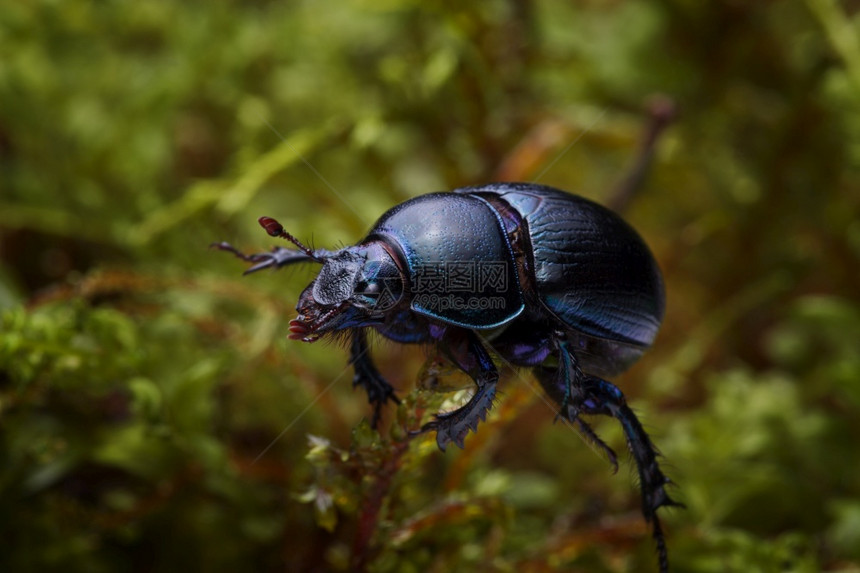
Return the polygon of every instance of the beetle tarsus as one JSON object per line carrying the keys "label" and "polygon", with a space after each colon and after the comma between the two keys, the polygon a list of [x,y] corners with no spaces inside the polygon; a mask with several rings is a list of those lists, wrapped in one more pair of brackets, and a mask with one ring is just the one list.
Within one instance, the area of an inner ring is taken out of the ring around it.
{"label": "beetle tarsus", "polygon": [[[669,571],[668,552],[665,541],[665,537],[663,533],[661,524],[656,515],[652,523],[652,533],[655,543],[657,549],[659,570],[663,573],[667,573]],[[678,506],[682,504],[674,504]]]}

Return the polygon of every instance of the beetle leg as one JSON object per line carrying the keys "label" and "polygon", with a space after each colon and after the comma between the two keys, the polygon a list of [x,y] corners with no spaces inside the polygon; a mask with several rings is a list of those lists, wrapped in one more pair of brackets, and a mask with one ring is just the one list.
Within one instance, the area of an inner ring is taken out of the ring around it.
{"label": "beetle leg", "polygon": [[627,404],[622,392],[613,384],[597,377],[587,376],[582,385],[582,398],[580,406],[582,413],[611,415],[620,421],[630,450],[636,463],[639,476],[642,499],[642,510],[646,521],[652,524],[652,531],[657,547],[661,572],[668,571],[668,559],[663,532],[656,511],[663,506],[684,506],[670,498],[664,487],[671,482],[661,470],[657,460],[658,452],[635,414]]}
{"label": "beetle leg", "polygon": [[579,367],[575,355],[566,341],[560,340],[557,344],[559,356],[559,367],[554,376],[550,370],[543,368],[536,370],[537,377],[549,395],[563,406],[562,413],[569,420],[578,424],[578,428],[585,437],[603,449],[615,464],[614,452],[586,425],[579,419],[579,415],[607,415],[618,419],[622,426],[629,449],[636,463],[642,498],[642,511],[646,521],[652,525],[652,534],[655,540],[661,572],[668,572],[668,559],[665,541],[660,521],[656,513],[659,508],[665,506],[684,506],[670,498],[665,488],[670,481],[661,470],[657,460],[658,452],[635,414],[626,403],[623,393],[613,384],[600,378],[584,374]]}
{"label": "beetle leg", "polygon": [[[618,467],[617,456],[614,450],[599,437],[590,426],[580,417],[581,411],[572,404],[568,403],[565,407],[561,408],[556,415],[555,419],[562,417],[574,424],[574,428],[578,431],[587,442],[599,448],[606,456],[613,468],[613,473],[617,473]],[[564,386],[565,382],[558,383],[557,378],[562,376],[561,369],[551,372],[536,372],[538,379],[547,392],[557,403],[562,404],[564,400],[561,394],[557,391],[559,387]]]}
{"label": "beetle leg", "polygon": [[381,408],[389,399],[398,405],[402,402],[394,393],[394,389],[380,373],[372,361],[369,354],[369,347],[364,329],[353,329],[349,363],[354,367],[353,387],[361,385],[367,393],[369,403],[373,406],[374,410],[371,425],[375,430],[380,418]]}
{"label": "beetle leg", "polygon": [[555,418],[564,417],[573,424],[586,441],[601,449],[608,459],[613,467],[613,473],[617,473],[618,467],[617,456],[614,450],[599,437],[593,430],[580,416],[581,411],[575,404],[582,396],[581,382],[585,377],[574,354],[570,349],[567,341],[561,340],[555,344],[558,351],[559,366],[555,372],[548,372],[543,369],[537,371],[538,378],[549,395],[560,404],[559,410]]}
{"label": "beetle leg", "polygon": [[469,430],[476,431],[479,421],[484,421],[494,399],[498,377],[498,372],[488,352],[474,332],[468,329],[448,327],[441,340],[440,347],[444,354],[458,367],[468,374],[475,382],[477,386],[475,393],[465,405],[451,412],[436,414],[434,420],[422,426],[418,433],[435,430],[438,447],[444,452],[449,443],[454,443],[462,449],[464,445],[464,440]]}
{"label": "beetle leg", "polygon": [[558,384],[563,392],[562,397],[559,403],[560,408],[556,418],[564,413],[567,414],[569,421],[577,420],[578,412],[575,408],[571,410],[572,400],[575,394],[577,399],[581,393],[580,382],[583,379],[584,375],[573,352],[568,348],[569,343],[563,340],[557,342],[559,363],[558,370]]}
{"label": "beetle leg", "polygon": [[[281,247],[275,247],[269,252],[245,254],[226,242],[214,243],[210,246],[231,253],[244,261],[256,264],[245,271],[246,275],[263,269],[270,268],[277,269],[294,263],[307,262],[315,262],[308,255],[302,252]],[[320,256],[329,252],[319,250]]]}
{"label": "beetle leg", "polygon": [[585,440],[600,448],[604,452],[613,468],[613,473],[617,473],[619,467],[616,452],[596,434],[589,424],[582,420],[578,412],[572,407],[568,410],[574,412],[573,416],[568,415],[568,419],[575,424],[578,430]]}

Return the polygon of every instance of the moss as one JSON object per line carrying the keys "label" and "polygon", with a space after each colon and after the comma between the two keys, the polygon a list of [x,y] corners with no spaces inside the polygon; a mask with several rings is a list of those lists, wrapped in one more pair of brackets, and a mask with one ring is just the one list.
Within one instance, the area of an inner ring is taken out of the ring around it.
{"label": "moss", "polygon": [[[404,403],[385,412],[381,434],[369,429],[366,397],[350,388],[345,352],[335,345],[298,345],[283,340],[293,307],[313,268],[241,279],[239,262],[206,246],[225,239],[249,251],[272,243],[255,224],[259,215],[273,215],[297,236],[325,248],[356,241],[386,208],[418,194],[506,177],[552,184],[610,204],[645,127],[647,98],[662,91],[681,112],[660,143],[647,186],[630,202],[626,216],[645,236],[665,271],[669,303],[663,330],[651,353],[618,381],[651,432],[686,509],[665,513],[673,566],[682,571],[844,571],[859,566],[860,305],[860,233],[860,114],[854,17],[831,2],[487,2],[479,5],[405,2],[48,2],[6,3],[0,27],[0,213],[0,569],[12,571],[206,570],[541,571],[565,568],[594,571],[653,570],[655,563],[628,459],[617,476],[537,399],[530,378],[505,373],[498,406],[463,451],[438,452],[432,439],[408,437],[449,396],[414,387],[426,357],[420,350],[380,345],[373,352]],[[619,452],[624,439],[615,424],[595,425]]]}

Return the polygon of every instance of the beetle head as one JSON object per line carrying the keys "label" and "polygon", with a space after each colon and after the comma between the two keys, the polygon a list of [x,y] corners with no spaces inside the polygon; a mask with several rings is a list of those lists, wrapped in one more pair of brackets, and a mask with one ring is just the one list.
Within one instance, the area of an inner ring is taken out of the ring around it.
{"label": "beetle head", "polygon": [[394,259],[387,249],[379,242],[371,242],[366,244],[347,248],[326,257],[321,270],[317,277],[302,293],[296,308],[299,316],[290,322],[290,338],[311,342],[317,340],[321,335],[346,329],[381,324],[389,310],[396,306],[402,297],[404,289],[404,278]]}

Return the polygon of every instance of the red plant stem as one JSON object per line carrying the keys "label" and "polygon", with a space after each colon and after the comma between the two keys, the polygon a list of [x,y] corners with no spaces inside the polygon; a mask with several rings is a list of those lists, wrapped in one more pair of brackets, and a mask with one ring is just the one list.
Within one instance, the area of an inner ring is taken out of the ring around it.
{"label": "red plant stem", "polygon": [[358,525],[352,548],[351,565],[350,570],[358,572],[365,571],[372,552],[370,545],[373,534],[376,530],[380,511],[390,488],[392,479],[400,468],[402,456],[408,449],[410,438],[406,437],[392,446],[391,455],[379,470],[377,477],[363,503],[358,519]]}

